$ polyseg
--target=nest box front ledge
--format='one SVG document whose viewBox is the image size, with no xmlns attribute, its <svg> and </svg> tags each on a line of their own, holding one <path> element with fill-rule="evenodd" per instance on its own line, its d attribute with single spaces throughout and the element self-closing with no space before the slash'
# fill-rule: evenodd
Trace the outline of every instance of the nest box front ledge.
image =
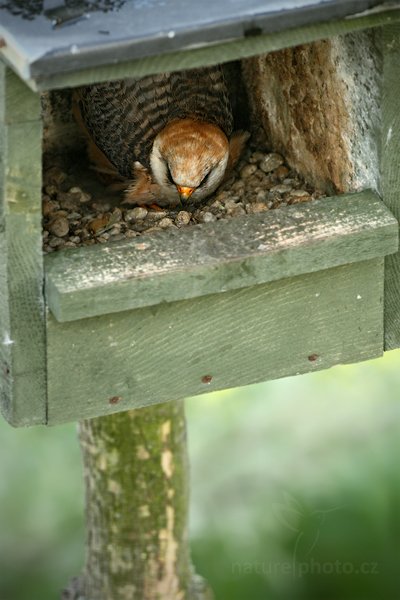
<svg viewBox="0 0 400 600">
<path fill-rule="evenodd" d="M 64 322 L 202 296 L 260 284 L 386 255 L 397 250 L 397 222 L 375 193 L 366 191 L 328 198 L 273 211 L 205 224 L 180 230 L 170 230 L 148 236 L 102 245 L 70 249 L 45 256 L 46 298 L 49 309 L 58 321 Z"/>
<path fill-rule="evenodd" d="M 47 322 L 48 422 L 52 424 L 103 414 L 201 393 L 329 367 L 335 364 L 361 361 L 383 353 L 383 257 L 398 250 L 398 224 L 375 193 L 366 191 L 316 201 L 307 204 L 195 227 L 176 233 L 172 231 L 135 240 L 60 252 L 45 257 Z"/>
</svg>

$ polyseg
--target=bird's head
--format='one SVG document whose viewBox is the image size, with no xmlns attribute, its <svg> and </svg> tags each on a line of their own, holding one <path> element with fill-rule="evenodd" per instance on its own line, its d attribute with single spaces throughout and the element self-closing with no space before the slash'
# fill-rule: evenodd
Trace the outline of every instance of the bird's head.
<svg viewBox="0 0 400 600">
<path fill-rule="evenodd" d="M 172 121 L 157 135 L 154 141 L 150 157 L 151 168 L 153 176 L 167 198 L 175 202 L 180 200 L 184 202 L 190 199 L 195 202 L 212 194 L 219 186 L 224 176 L 229 156 L 229 143 L 226 136 L 219 127 L 210 123 L 187 118 Z"/>
</svg>

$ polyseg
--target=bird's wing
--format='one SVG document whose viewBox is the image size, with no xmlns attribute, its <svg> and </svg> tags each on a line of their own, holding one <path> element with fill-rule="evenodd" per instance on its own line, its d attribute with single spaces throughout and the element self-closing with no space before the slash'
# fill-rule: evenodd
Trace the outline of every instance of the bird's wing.
<svg viewBox="0 0 400 600">
<path fill-rule="evenodd" d="M 148 76 L 139 80 L 132 79 L 101 83 L 80 88 L 76 94 L 81 117 L 93 141 L 123 176 L 128 178 L 133 176 L 135 162 L 139 162 L 148 169 L 151 149 L 155 136 L 164 128 L 167 123 L 175 119 L 189 117 L 217 124 L 229 137 L 232 131 L 232 113 L 222 69 L 218 66 L 171 73 L 164 73 Z"/>
<path fill-rule="evenodd" d="M 139 81 L 131 80 L 121 80 L 88 86 L 79 89 L 77 93 L 79 109 L 84 123 L 94 142 L 124 177 L 132 177 L 135 162 L 139 161 L 147 167 L 151 147 L 155 136 L 167 122 L 163 117 L 162 99 L 160 95 L 161 89 L 156 75 Z"/>
<path fill-rule="evenodd" d="M 218 66 L 201 68 L 172 73 L 169 75 L 171 92 L 174 99 L 171 109 L 170 116 L 174 118 L 190 117 L 211 123 L 221 128 L 228 137 L 231 135 L 233 127 L 233 118 L 226 83 L 222 69 Z"/>
</svg>

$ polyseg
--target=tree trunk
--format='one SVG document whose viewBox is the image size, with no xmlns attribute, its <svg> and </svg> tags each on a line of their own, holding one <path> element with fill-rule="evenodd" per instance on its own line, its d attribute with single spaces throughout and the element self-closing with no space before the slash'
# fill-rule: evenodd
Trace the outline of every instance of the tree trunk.
<svg viewBox="0 0 400 600">
<path fill-rule="evenodd" d="M 87 538 L 86 545 L 86 564 L 83 575 L 64 593 L 64 598 L 83 598 L 87 600 L 169 600 L 204 599 L 210 596 L 201 579 L 195 575 L 191 566 L 188 536 L 188 465 L 184 408 L 183 401 L 176 401 L 80 422 L 79 433 L 83 456 L 86 497 Z"/>
</svg>

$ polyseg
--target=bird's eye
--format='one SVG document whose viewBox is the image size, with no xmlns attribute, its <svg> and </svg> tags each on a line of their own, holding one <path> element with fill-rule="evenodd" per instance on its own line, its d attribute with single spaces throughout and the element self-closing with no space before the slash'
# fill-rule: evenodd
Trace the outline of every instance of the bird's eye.
<svg viewBox="0 0 400 600">
<path fill-rule="evenodd" d="M 169 183 L 173 184 L 175 183 L 170 170 L 169 166 L 167 164 L 167 173 L 166 171 L 168 182 L 169 180 Z"/>
<path fill-rule="evenodd" d="M 200 184 L 200 186 L 202 186 L 206 185 L 210 177 L 212 171 L 209 171 L 202 180 Z"/>
</svg>

